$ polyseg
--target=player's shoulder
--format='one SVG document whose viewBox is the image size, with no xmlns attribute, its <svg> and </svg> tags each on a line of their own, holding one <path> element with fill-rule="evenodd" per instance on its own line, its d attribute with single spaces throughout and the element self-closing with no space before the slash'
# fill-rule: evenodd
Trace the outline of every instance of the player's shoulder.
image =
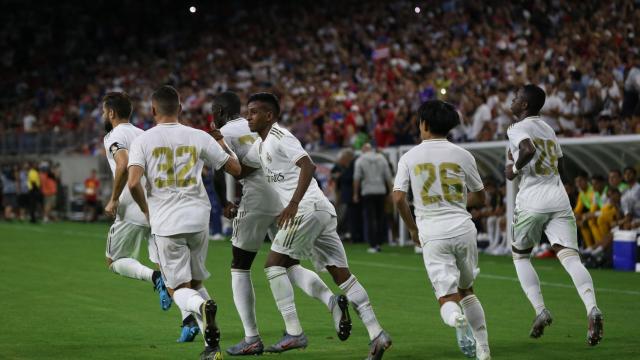
<svg viewBox="0 0 640 360">
<path fill-rule="evenodd" d="M 281 126 L 277 123 L 274 123 L 271 128 L 269 132 L 269 134 L 273 136 L 276 140 L 282 141 L 283 139 L 290 138 L 297 139 L 289 130 Z"/>
</svg>

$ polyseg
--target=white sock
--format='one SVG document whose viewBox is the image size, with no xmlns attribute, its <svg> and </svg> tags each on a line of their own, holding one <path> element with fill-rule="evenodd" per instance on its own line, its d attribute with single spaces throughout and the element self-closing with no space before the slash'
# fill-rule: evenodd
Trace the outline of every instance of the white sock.
<svg viewBox="0 0 640 360">
<path fill-rule="evenodd" d="M 595 293 L 592 278 L 587 270 L 581 262 L 577 251 L 566 248 L 559 251 L 557 255 L 561 263 L 572 279 L 577 290 L 586 308 L 587 316 L 596 305 Z"/>
<path fill-rule="evenodd" d="M 376 318 L 375 314 L 371 305 L 366 291 L 358 281 L 353 275 L 343 283 L 338 286 L 343 290 L 349 301 L 353 303 L 359 316 L 367 329 L 370 339 L 372 340 L 379 335 L 382 329 Z"/>
<path fill-rule="evenodd" d="M 201 315 L 200 310 L 201 305 L 205 302 L 205 299 L 201 296 L 199 292 L 193 289 L 189 288 L 180 288 L 174 292 L 173 297 L 174 301 L 178 306 L 182 310 L 193 313 L 195 315 Z"/>
<path fill-rule="evenodd" d="M 307 269 L 299 265 L 295 265 L 288 268 L 287 271 L 288 276 L 292 284 L 294 284 L 302 290 L 308 295 L 321 301 L 331 310 L 331 306 L 330 301 L 333 294 L 332 292 L 326 284 L 319 276 L 316 272 Z"/>
<path fill-rule="evenodd" d="M 196 289 L 196 290 L 205 301 L 208 300 L 212 299 L 211 298 L 207 290 L 204 286 L 199 287 L 201 288 Z"/>
<path fill-rule="evenodd" d="M 478 299 L 475 295 L 468 295 L 460 301 L 467 321 L 471 327 L 473 334 L 478 346 L 488 346 L 488 335 L 483 307 Z"/>
<path fill-rule="evenodd" d="M 528 258 L 522 258 L 514 259 L 514 263 L 520 284 L 527 297 L 535 310 L 536 314 L 540 314 L 545 308 L 543 297 L 541 291 L 539 279 L 537 274 L 531 263 L 530 259 Z"/>
<path fill-rule="evenodd" d="M 174 302 L 177 304 L 180 309 L 189 312 L 193 314 L 197 322 L 201 332 L 204 334 L 204 329 L 201 311 L 201 305 L 206 301 L 202 297 L 199 292 L 193 289 L 189 288 L 182 288 L 175 291 L 173 295 Z M 205 344 L 206 346 L 206 339 Z"/>
<path fill-rule="evenodd" d="M 456 319 L 462 314 L 462 310 L 456 302 L 452 301 L 446 301 L 440 308 L 440 313 L 443 320 L 445 324 L 451 327 L 456 327 Z"/>
<path fill-rule="evenodd" d="M 131 278 L 145 281 L 152 282 L 153 270 L 141 264 L 138 260 L 131 258 L 120 258 L 112 263 L 110 267 L 112 271 L 123 276 Z"/>
<path fill-rule="evenodd" d="M 245 337 L 253 337 L 259 335 L 257 324 L 255 308 L 255 294 L 251 278 L 251 274 L 250 270 L 231 269 L 232 289 L 234 302 L 244 327 Z"/>
<path fill-rule="evenodd" d="M 190 317 L 191 313 L 188 311 L 181 309 L 180 309 L 183 322 L 189 315 Z"/>
<path fill-rule="evenodd" d="M 294 294 L 292 285 L 287 275 L 286 268 L 278 266 L 272 266 L 265 269 L 265 273 L 270 284 L 271 289 L 278 308 L 281 313 L 285 323 L 287 334 L 295 336 L 299 335 L 303 332 L 298 318 L 294 300 Z"/>
</svg>

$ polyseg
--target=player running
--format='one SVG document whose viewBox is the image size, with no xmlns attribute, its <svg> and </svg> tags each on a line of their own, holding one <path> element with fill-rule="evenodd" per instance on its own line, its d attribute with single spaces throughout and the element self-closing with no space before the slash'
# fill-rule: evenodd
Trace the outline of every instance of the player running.
<svg viewBox="0 0 640 360">
<path fill-rule="evenodd" d="M 152 96 L 152 112 L 158 125 L 139 136 L 134 142 L 130 151 L 128 185 L 134 199 L 143 211 L 148 211 L 152 230 L 157 246 L 159 263 L 168 289 L 179 308 L 194 315 L 204 335 L 205 347 L 200 359 L 217 360 L 223 358 L 219 348 L 220 333 L 215 320 L 218 305 L 210 297 L 202 282 L 210 276 L 205 266 L 208 247 L 208 226 L 211 205 L 202 182 L 201 172 L 205 161 L 211 164 L 213 169 L 222 169 L 233 175 L 240 175 L 241 168 L 236 156 L 226 145 L 223 140 L 216 142 L 207 133 L 180 124 L 178 118 L 181 108 L 179 96 L 176 90 L 168 85 L 155 90 Z M 139 185 L 143 174 L 148 178 L 148 192 L 149 208 Z"/>
<path fill-rule="evenodd" d="M 239 208 L 230 203 L 226 204 L 224 210 L 225 216 L 235 217 L 233 221 L 231 277 L 234 302 L 244 328 L 245 338 L 237 344 L 228 348 L 226 352 L 231 355 L 258 355 L 263 353 L 264 346 L 258 331 L 255 309 L 255 294 L 250 269 L 258 251 L 263 243 L 268 232 L 272 239 L 277 231 L 276 220 L 282 209 L 277 193 L 267 184 L 263 171 L 259 169 L 240 181 L 242 188 L 242 196 Z M 234 92 L 223 92 L 214 97 L 212 108 L 216 128 L 212 133 L 217 140 L 223 137 L 231 149 L 238 157 L 242 161 L 256 140 L 258 135 L 250 130 L 247 120 L 240 116 L 241 100 Z M 224 194 L 224 188 L 217 190 L 219 196 Z"/>
<path fill-rule="evenodd" d="M 277 97 L 269 93 L 260 93 L 250 96 L 248 103 L 248 118 L 250 130 L 260 135 L 243 161 L 243 176 L 261 167 L 268 183 L 277 193 L 284 209 L 278 219 L 279 230 L 275 237 L 265 265 L 265 271 L 273 294 L 286 326 L 286 333 L 280 341 L 266 349 L 267 353 L 307 347 L 307 340 L 299 321 L 294 300 L 292 282 L 309 295 L 320 300 L 332 310 L 338 337 L 345 341 L 352 329 L 348 311 L 348 300 L 352 303 L 368 331 L 371 341 L 368 359 L 381 359 L 384 353 L 391 345 L 391 339 L 377 321 L 366 291 L 349 270 L 343 245 L 336 232 L 337 221 L 334 207 L 323 194 L 313 176 L 315 165 L 298 140 L 289 131 L 276 124 L 280 109 Z M 333 296 L 331 291 L 315 272 L 303 268 L 300 264 L 300 259 L 311 259 L 317 270 L 326 269 L 347 296 Z"/>
<path fill-rule="evenodd" d="M 546 95 L 542 89 L 534 85 L 526 85 L 519 89 L 511 105 L 511 110 L 519 120 L 508 129 L 509 147 L 511 161 L 506 164 L 505 173 L 507 179 L 512 180 L 521 175 L 514 214 L 512 248 L 514 263 L 521 286 L 536 312 L 536 316 L 530 333 L 530 337 L 537 338 L 543 335 L 544 328 L 552 323 L 551 313 L 546 309 L 541 292 L 539 278 L 530 261 L 531 252 L 534 246 L 539 244 L 543 230 L 562 265 L 571 277 L 586 308 L 589 323 L 587 337 L 588 344 L 594 346 L 600 342 L 603 336 L 603 315 L 597 306 L 592 278 L 581 262 L 578 251 L 576 221 L 559 173 L 563 168 L 563 155 L 554 131 L 538 115 L 545 102 Z"/>
<path fill-rule="evenodd" d="M 473 156 L 467 151 L 447 140 L 447 133 L 460 123 L 458 114 L 451 104 L 437 100 L 424 102 L 418 111 L 420 132 L 422 143 L 414 147 L 400 158 L 393 191 L 393 198 L 415 244 L 423 248 L 424 263 L 440 306 L 440 313 L 444 323 L 456 329 L 456 335 L 459 346 L 464 355 L 482 360 L 491 359 L 484 310 L 472 287 L 477 271 L 478 256 L 476 238 L 477 232 L 466 206 L 482 205 L 484 198 L 484 188 Z M 416 220 L 412 216 L 406 196 L 410 188 L 414 196 Z M 467 188 L 471 192 L 467 201 Z"/>
<path fill-rule="evenodd" d="M 120 92 L 106 93 L 102 101 L 102 115 L 107 133 L 103 140 L 108 162 L 114 177 L 113 190 L 109 201 L 105 209 L 105 214 L 116 218 L 108 233 L 106 252 L 106 259 L 109 269 L 118 274 L 130 278 L 151 282 L 159 294 L 161 308 L 166 311 L 170 308 L 172 301 L 164 284 L 160 271 L 155 271 L 141 264 L 137 259 L 141 243 L 148 240 L 150 261 L 157 264 L 155 244 L 150 237 L 149 223 L 146 216 L 134 202 L 128 188 L 125 188 L 127 176 L 128 150 L 135 138 L 145 132 L 129 123 L 132 110 L 132 104 L 127 94 Z M 145 184 L 143 179 L 140 184 Z"/>
</svg>

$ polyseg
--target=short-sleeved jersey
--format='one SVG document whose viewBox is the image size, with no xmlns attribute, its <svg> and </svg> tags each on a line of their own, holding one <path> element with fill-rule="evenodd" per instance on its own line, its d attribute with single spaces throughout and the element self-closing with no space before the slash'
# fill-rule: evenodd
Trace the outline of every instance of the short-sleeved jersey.
<svg viewBox="0 0 640 360">
<path fill-rule="evenodd" d="M 282 206 L 287 207 L 297 187 L 301 169 L 296 165 L 297 161 L 308 155 L 297 138 L 288 131 L 277 124 L 273 124 L 272 128 L 265 139 L 258 138 L 243 160 L 244 164 L 256 168 L 262 168 L 267 184 L 273 187 L 279 197 Z M 308 188 L 298 207 L 298 213 L 302 214 L 317 210 L 325 210 L 336 216 L 334 207 L 328 200 L 314 179 L 312 179 Z"/>
<path fill-rule="evenodd" d="M 519 157 L 519 142 L 529 138 L 535 146 L 536 152 L 532 160 L 520 170 L 521 178 L 519 189 L 516 199 L 516 209 L 542 213 L 559 211 L 571 208 L 568 196 L 559 175 L 558 166 L 558 161 L 563 155 L 555 134 L 554 130 L 539 117 L 529 117 L 510 126 L 507 132 L 509 140 L 509 148 L 516 163 Z"/>
<path fill-rule="evenodd" d="M 278 195 L 272 187 L 267 184 L 263 170 L 260 168 L 239 182 L 243 185 L 240 208 L 260 214 L 275 215 L 280 213 L 282 209 Z M 220 130 L 232 151 L 237 155 L 239 160 L 242 161 L 250 150 L 254 142 L 259 138 L 258 134 L 251 132 L 248 126 L 248 121 L 243 118 L 240 118 L 227 122 Z"/>
<path fill-rule="evenodd" d="M 162 236 L 200 232 L 208 229 L 211 205 L 204 186 L 201 173 L 205 161 L 218 171 L 230 157 L 213 138 L 205 132 L 176 123 L 160 124 L 146 131 L 133 142 L 129 155 L 129 166 L 139 166 L 143 168 L 147 181 L 147 195 L 152 233 Z"/>
<path fill-rule="evenodd" d="M 474 225 L 471 220 L 471 216 L 466 209 L 467 195 L 467 189 L 473 192 L 482 190 L 483 186 L 474 157 L 466 150 L 444 139 L 435 139 L 424 141 L 407 152 L 400 158 L 394 185 L 394 191 L 408 192 L 409 186 L 413 193 L 416 219 L 421 233 L 420 238 L 424 241 L 436 240 L 457 237 L 473 229 Z"/>
<path fill-rule="evenodd" d="M 103 140 L 104 145 L 108 162 L 115 179 L 116 163 L 113 156 L 120 150 L 129 150 L 135 138 L 145 132 L 129 123 L 125 123 L 117 126 L 106 135 Z M 145 216 L 133 199 L 127 186 L 125 186 L 119 198 L 119 205 L 117 210 L 116 219 L 138 225 L 149 226 L 148 222 Z M 145 182 L 144 177 L 141 182 L 144 188 Z"/>
</svg>

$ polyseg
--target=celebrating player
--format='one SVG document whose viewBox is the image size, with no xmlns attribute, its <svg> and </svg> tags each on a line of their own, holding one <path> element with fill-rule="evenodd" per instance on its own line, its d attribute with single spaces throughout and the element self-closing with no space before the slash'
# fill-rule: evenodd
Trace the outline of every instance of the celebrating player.
<svg viewBox="0 0 640 360">
<path fill-rule="evenodd" d="M 589 323 L 587 337 L 588 345 L 597 345 L 603 337 L 603 316 L 597 306 L 592 278 L 581 262 L 578 251 L 576 221 L 560 176 L 563 155 L 554 131 L 538 115 L 545 102 L 546 95 L 542 89 L 534 85 L 526 85 L 519 89 L 511 105 L 511 110 L 519 120 L 508 128 L 509 149 L 512 160 L 506 164 L 505 175 L 510 181 L 521 175 L 519 191 L 517 195 L 513 224 L 513 238 L 512 248 L 514 263 L 521 286 L 536 312 L 536 316 L 529 336 L 536 338 L 543 336 L 544 328 L 552 323 L 551 313 L 546 309 L 541 292 L 539 278 L 530 261 L 531 252 L 534 246 L 538 244 L 544 231 L 562 265 L 571 277 L 586 308 Z"/>
<path fill-rule="evenodd" d="M 151 282 L 160 297 L 160 305 L 163 310 L 168 310 L 172 302 L 163 281 L 160 271 L 155 271 L 141 264 L 137 259 L 140 246 L 143 241 L 149 241 L 149 256 L 151 261 L 157 264 L 155 244 L 150 237 L 149 223 L 145 215 L 134 202 L 126 185 L 127 177 L 128 150 L 134 139 L 145 132 L 129 123 L 132 110 L 132 105 L 127 93 L 113 92 L 105 95 L 102 102 L 102 116 L 105 123 L 105 128 L 108 132 L 103 141 L 109 164 L 114 177 L 113 190 L 109 201 L 105 209 L 105 214 L 116 218 L 108 233 L 106 257 L 108 267 L 114 272 L 126 277 Z M 140 184 L 145 184 L 143 179 Z"/>
<path fill-rule="evenodd" d="M 208 246 L 208 224 L 211 205 L 202 182 L 201 173 L 205 160 L 217 170 L 222 168 L 231 175 L 240 175 L 241 168 L 236 156 L 226 145 L 223 140 L 216 142 L 207 133 L 180 124 L 178 118 L 181 108 L 179 96 L 176 90 L 169 86 L 162 86 L 152 94 L 152 111 L 157 125 L 135 139 L 130 151 L 128 185 L 134 199 L 143 210 L 148 212 L 158 251 L 158 258 L 167 287 L 180 309 L 193 313 L 205 337 L 205 349 L 200 359 L 215 360 L 223 358 L 219 348 L 220 333 L 215 320 L 217 305 L 210 297 L 202 282 L 210 276 L 205 266 Z M 139 185 L 144 173 L 150 186 L 148 192 L 149 208 Z"/>
<path fill-rule="evenodd" d="M 275 189 L 284 208 L 278 219 L 280 229 L 276 235 L 265 265 L 265 271 L 278 307 L 285 321 L 286 335 L 278 342 L 265 350 L 269 352 L 279 352 L 307 346 L 307 340 L 297 316 L 292 283 L 303 289 L 307 294 L 323 301 L 332 311 L 339 338 L 344 341 L 350 334 L 351 324 L 348 312 L 348 300 L 352 303 L 368 331 L 371 342 L 368 359 L 381 359 L 384 353 L 391 345 L 391 339 L 377 321 L 366 291 L 349 270 L 343 245 L 336 232 L 337 223 L 335 209 L 322 192 L 313 177 L 315 165 L 298 140 L 288 131 L 277 124 L 280 109 L 277 97 L 269 93 L 260 93 L 250 96 L 248 103 L 248 118 L 250 130 L 260 135 L 242 162 L 250 167 L 243 166 L 243 174 L 247 174 L 261 167 L 268 184 Z M 300 259 L 311 258 L 317 270 L 326 269 L 346 295 L 335 297 L 318 275 L 300 266 Z"/>
<path fill-rule="evenodd" d="M 418 111 L 420 132 L 423 142 L 404 154 L 399 161 L 393 192 L 393 198 L 415 244 L 423 248 L 424 263 L 440 305 L 440 312 L 444 323 L 456 329 L 456 334 L 459 347 L 466 356 L 484 360 L 490 358 L 487 330 L 483 308 L 472 287 L 477 271 L 478 256 L 476 239 L 477 231 L 466 208 L 483 203 L 484 195 L 483 186 L 473 155 L 446 139 L 448 132 L 460 123 L 459 117 L 452 105 L 438 100 L 424 102 Z M 412 215 L 406 197 L 409 188 L 413 192 L 417 224 Z M 467 188 L 471 191 L 467 202 Z"/>
</svg>

